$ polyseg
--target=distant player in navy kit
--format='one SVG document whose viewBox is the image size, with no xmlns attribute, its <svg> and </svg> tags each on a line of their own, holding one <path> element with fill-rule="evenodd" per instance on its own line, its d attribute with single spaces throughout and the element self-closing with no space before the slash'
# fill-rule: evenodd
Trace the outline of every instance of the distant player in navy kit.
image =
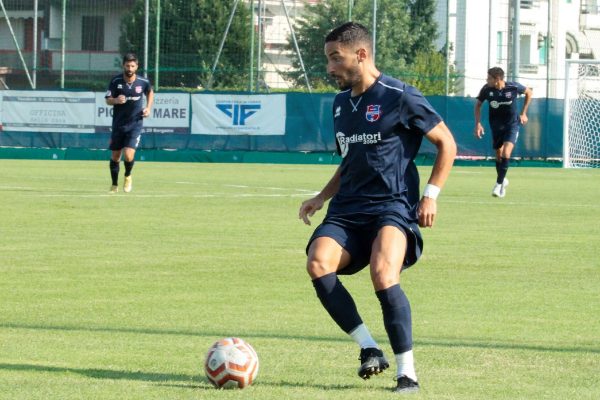
<svg viewBox="0 0 600 400">
<path fill-rule="evenodd" d="M 132 189 L 132 179 L 131 174 L 134 164 L 135 152 L 139 144 L 142 132 L 143 118 L 149 116 L 154 97 L 154 93 L 149 80 L 136 75 L 138 67 L 138 61 L 136 55 L 128 52 L 123 59 L 123 73 L 116 76 L 111 80 L 105 96 L 106 104 L 114 106 L 113 113 L 111 141 L 109 147 L 112 152 L 109 164 L 112 182 L 110 193 L 118 193 L 118 187 L 119 165 L 123 153 L 125 170 L 123 191 L 129 193 Z M 143 96 L 147 96 L 145 108 Z"/>
<path fill-rule="evenodd" d="M 436 199 L 448 176 L 456 154 L 456 145 L 450 132 L 440 117 L 417 89 L 381 73 L 374 64 L 370 33 L 363 25 L 349 22 L 333 30 L 325 39 L 325 52 L 328 72 L 336 81 L 341 91 L 334 99 L 333 113 L 336 142 L 342 161 L 333 176 L 318 195 L 303 202 L 299 210 L 299 218 L 310 225 L 309 218 L 331 198 L 324 221 L 316 228 L 307 246 L 307 270 L 320 301 L 332 318 L 361 348 L 358 375 L 365 380 L 389 367 L 389 363 L 361 319 L 352 297 L 339 280 L 337 275 L 351 275 L 370 265 L 370 276 L 383 313 L 383 320 L 397 364 L 395 392 L 406 392 L 419 390 L 413 361 L 412 322 L 409 301 L 399 284 L 401 270 L 414 264 L 421 255 L 423 243 L 419 228 L 433 226 L 437 211 Z M 423 197 L 419 197 L 419 176 L 414 161 L 424 136 L 437 147 L 437 156 Z"/>
<path fill-rule="evenodd" d="M 477 97 L 477 102 L 475 106 L 475 136 L 480 139 L 484 136 L 484 129 L 481 123 L 481 107 L 483 102 L 487 100 L 489 104 L 489 121 L 492 132 L 493 147 L 496 153 L 496 161 L 497 179 L 492 192 L 492 196 L 503 198 L 506 194 L 506 188 L 509 182 L 506 177 L 509 166 L 510 157 L 518 138 L 520 125 L 524 125 L 528 122 L 527 111 L 532 98 L 532 90 L 516 82 L 504 82 L 504 71 L 498 67 L 488 69 L 487 83 L 483 87 Z M 517 96 L 525 94 L 524 104 L 520 114 L 517 113 Z"/>
</svg>

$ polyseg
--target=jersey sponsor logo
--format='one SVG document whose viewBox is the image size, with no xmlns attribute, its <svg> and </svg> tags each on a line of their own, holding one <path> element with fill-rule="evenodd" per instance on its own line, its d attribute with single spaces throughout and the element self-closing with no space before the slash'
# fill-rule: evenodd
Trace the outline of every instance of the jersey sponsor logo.
<svg viewBox="0 0 600 400">
<path fill-rule="evenodd" d="M 341 114 L 341 106 L 338 106 L 335 110 L 334 118 L 336 118 L 340 116 Z"/>
<path fill-rule="evenodd" d="M 142 87 L 140 86 L 136 86 L 135 88 L 135 92 L 139 94 L 140 93 L 142 93 Z"/>
<path fill-rule="evenodd" d="M 504 102 L 499 102 L 494 100 L 490 102 L 490 107 L 496 109 L 503 105 L 511 105 L 513 100 Z"/>
<path fill-rule="evenodd" d="M 369 105 L 367 106 L 366 117 L 367 121 L 371 122 L 375 122 L 376 121 L 380 118 L 381 114 L 380 105 Z"/>
<path fill-rule="evenodd" d="M 128 101 L 137 101 L 141 99 L 141 96 L 127 96 L 126 99 Z"/>
<path fill-rule="evenodd" d="M 373 134 L 362 133 L 360 134 L 354 134 L 350 136 L 346 136 L 343 132 L 337 132 L 336 137 L 340 150 L 341 156 L 344 157 L 347 155 L 349 148 L 350 144 L 359 143 L 366 145 L 371 144 L 375 144 L 382 140 L 380 132 Z"/>
<path fill-rule="evenodd" d="M 261 103 L 245 103 L 243 104 L 227 102 L 225 103 L 217 103 L 216 106 L 219 110 L 229 117 L 230 117 L 232 121 L 232 125 L 237 126 L 242 126 L 246 124 L 246 119 L 254 114 L 261 109 Z"/>
</svg>

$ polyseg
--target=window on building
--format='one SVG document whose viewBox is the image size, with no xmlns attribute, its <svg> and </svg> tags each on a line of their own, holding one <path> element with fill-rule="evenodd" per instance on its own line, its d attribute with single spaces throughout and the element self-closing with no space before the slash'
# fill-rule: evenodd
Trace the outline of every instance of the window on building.
<svg viewBox="0 0 600 400">
<path fill-rule="evenodd" d="M 496 56 L 497 62 L 501 62 L 503 59 L 503 51 L 504 43 L 503 36 L 503 32 L 499 31 L 497 33 L 497 52 Z"/>
<path fill-rule="evenodd" d="M 540 5 L 538 0 L 521 0 L 520 4 L 520 8 L 523 9 L 531 9 Z"/>
<path fill-rule="evenodd" d="M 599 1 L 597 0 L 582 0 L 581 2 L 580 9 L 582 14 L 598 14 L 600 11 Z M 569 4 L 572 1 L 568 1 Z"/>
<path fill-rule="evenodd" d="M 81 49 L 87 51 L 104 51 L 104 16 L 82 16 L 82 40 Z"/>
<path fill-rule="evenodd" d="M 519 42 L 520 50 L 520 55 L 519 53 L 520 59 L 520 63 L 523 64 L 531 64 L 531 35 L 521 35 L 520 38 L 520 44 Z"/>
<path fill-rule="evenodd" d="M 547 58 L 548 44 L 548 37 L 543 35 L 540 33 L 538 33 L 537 43 L 538 51 L 538 58 L 539 56 L 538 63 L 540 65 L 546 65 Z"/>
</svg>

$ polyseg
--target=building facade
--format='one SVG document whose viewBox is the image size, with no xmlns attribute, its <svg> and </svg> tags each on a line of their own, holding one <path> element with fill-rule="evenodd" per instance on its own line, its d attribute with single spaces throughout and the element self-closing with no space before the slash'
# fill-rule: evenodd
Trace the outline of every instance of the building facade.
<svg viewBox="0 0 600 400">
<path fill-rule="evenodd" d="M 564 93 L 565 61 L 569 59 L 600 59 L 600 1 L 595 0 L 440 0 L 437 7 L 436 18 L 441 34 L 436 43 L 440 49 L 449 43 L 449 59 L 461 77 L 458 82 L 456 96 L 476 96 L 485 81 L 487 68 L 501 66 L 507 73 L 507 79 L 517 80 L 533 88 L 536 97 L 562 98 Z M 513 40 L 518 34 L 518 41 Z"/>
</svg>

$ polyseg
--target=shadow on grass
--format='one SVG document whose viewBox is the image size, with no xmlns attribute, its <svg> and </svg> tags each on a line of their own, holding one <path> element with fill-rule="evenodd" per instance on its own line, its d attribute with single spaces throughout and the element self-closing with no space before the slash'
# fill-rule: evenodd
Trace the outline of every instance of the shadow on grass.
<svg viewBox="0 0 600 400">
<path fill-rule="evenodd" d="M 220 338 L 234 336 L 275 339 L 290 340 L 322 341 L 325 342 L 340 342 L 347 343 L 349 339 L 341 333 L 338 337 L 328 336 L 310 336 L 288 335 L 280 334 L 269 332 L 264 333 L 248 332 L 241 330 L 234 333 L 214 330 L 203 329 L 202 331 L 196 330 L 175 330 L 163 329 L 141 328 L 123 328 L 101 327 L 88 327 L 49 325 L 19 324 L 3 323 L 5 324 L 0 324 L 0 328 L 15 329 L 24 329 L 73 332 L 88 332 L 111 333 L 139 334 L 156 335 L 168 335 L 197 337 Z"/>
<path fill-rule="evenodd" d="M 231 336 L 239 336 L 249 338 L 260 338 L 286 340 L 298 340 L 322 342 L 337 342 L 348 343 L 348 338 L 342 334 L 338 336 L 308 336 L 279 334 L 275 332 L 249 332 L 239 331 L 234 334 L 231 332 L 202 330 L 203 331 L 138 328 L 87 327 L 67 326 L 52 326 L 4 323 L 0 324 L 0 328 L 59 331 L 113 333 L 160 335 L 173 335 L 197 337 L 219 338 Z M 575 353 L 600 353 L 600 346 L 596 345 L 561 346 L 541 345 L 525 343 L 503 342 L 488 339 L 466 338 L 457 339 L 431 338 L 421 338 L 414 341 L 416 346 L 462 347 L 471 348 L 505 350 L 518 350 L 540 352 Z"/>
<path fill-rule="evenodd" d="M 500 350 L 517 350 L 539 352 L 574 353 L 600 353 L 600 347 L 590 345 L 570 346 L 554 346 L 529 344 L 525 343 L 504 342 L 500 342 L 493 340 L 486 340 L 480 339 L 466 338 L 464 339 L 429 339 L 415 340 L 415 345 L 424 346 L 440 347 L 459 348 L 459 347 L 485 349 Z"/>
<path fill-rule="evenodd" d="M 299 388 L 308 388 L 322 390 L 337 391 L 350 390 L 354 391 L 359 390 L 375 390 L 378 388 L 370 388 L 357 384 L 333 384 L 329 385 L 304 382 L 288 382 L 284 381 L 278 382 L 267 382 L 258 378 L 257 382 L 252 385 L 252 387 L 260 389 L 262 387 L 276 387 Z M 216 390 L 213 386 L 208 383 L 204 386 L 197 385 L 175 384 L 162 383 L 157 386 L 167 387 L 196 389 L 203 390 L 207 389 Z"/>
<path fill-rule="evenodd" d="M 92 368 L 88 369 L 50 366 L 47 365 L 11 363 L 0 363 L 0 370 L 7 370 L 23 372 L 62 373 L 72 373 L 95 379 L 124 380 L 128 380 L 148 382 L 155 382 L 158 386 L 198 390 L 215 390 L 206 377 L 181 374 L 173 374 L 157 373 L 138 371 L 128 371 L 104 369 Z M 317 384 L 305 382 L 290 382 L 282 381 L 274 382 L 262 381 L 260 380 L 253 386 L 258 387 L 263 386 L 268 387 L 273 386 L 297 388 L 301 387 L 325 390 L 350 390 L 365 389 L 364 385 L 354 384 L 335 384 L 331 385 Z M 179 383 L 169 383 L 171 382 L 181 382 Z"/>
<path fill-rule="evenodd" d="M 24 371 L 31 372 L 73 373 L 96 379 L 125 380 L 136 380 L 148 382 L 156 382 L 183 381 L 190 382 L 188 387 L 201 387 L 202 383 L 210 384 L 206 378 L 199 376 L 195 376 L 183 374 L 173 374 L 157 373 L 138 371 L 126 371 L 105 369 L 89 368 L 91 369 L 62 367 L 32 364 L 22 364 L 0 363 L 0 370 Z"/>
</svg>

